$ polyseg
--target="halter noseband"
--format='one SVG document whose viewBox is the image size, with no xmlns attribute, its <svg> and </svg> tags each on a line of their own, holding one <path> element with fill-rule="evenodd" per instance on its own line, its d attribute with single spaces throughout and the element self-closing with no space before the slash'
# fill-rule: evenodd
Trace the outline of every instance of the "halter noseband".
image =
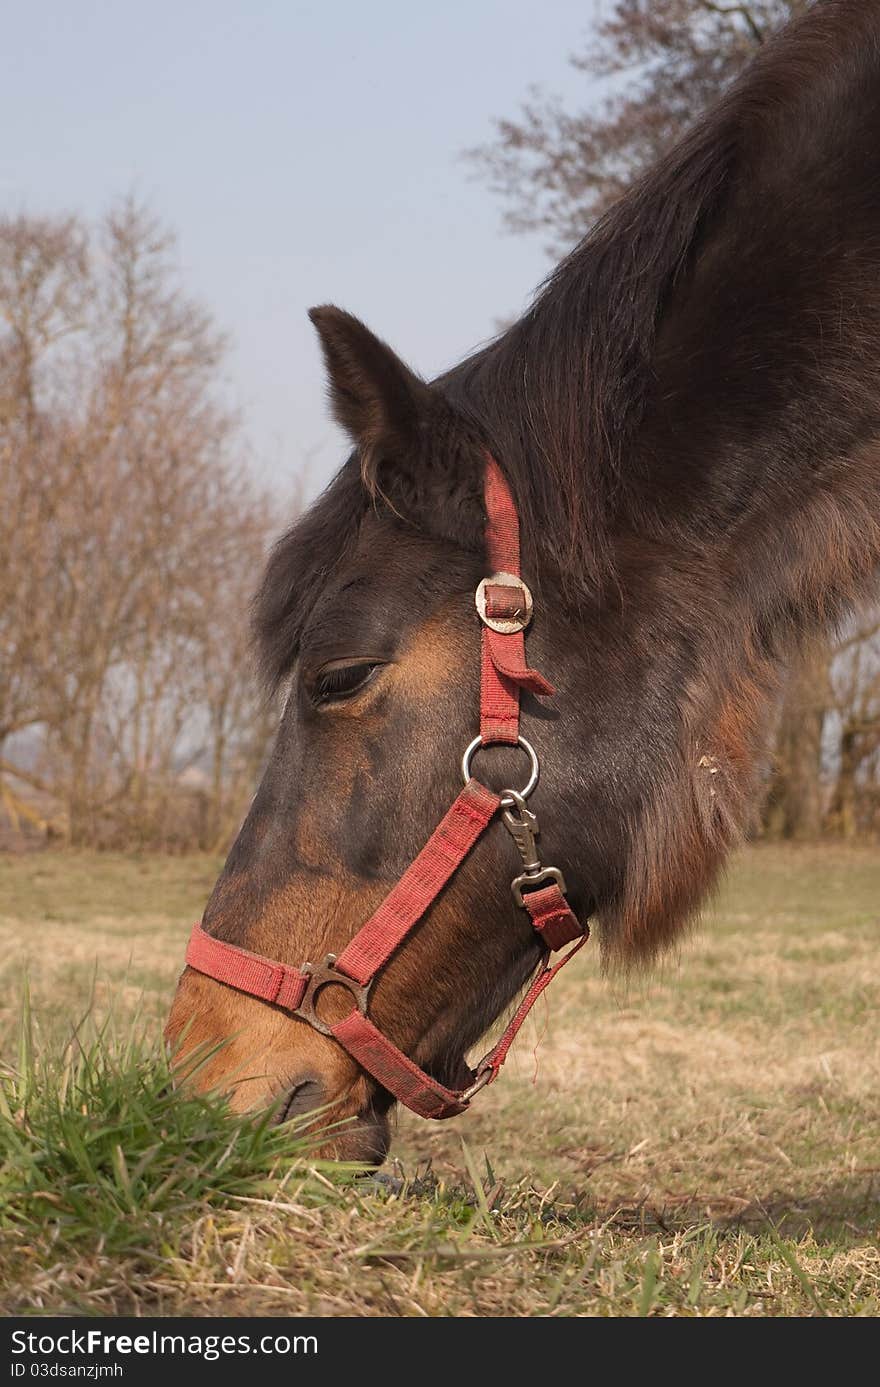
<svg viewBox="0 0 880 1387">
<path fill-rule="evenodd" d="M 539 778 L 537 753 L 519 732 L 520 689 L 549 696 L 554 687 L 526 664 L 523 633 L 532 616 L 532 596 L 520 576 L 519 523 L 512 495 L 495 460 L 488 456 L 485 475 L 486 545 L 492 576 L 479 582 L 475 600 L 482 626 L 480 733 L 467 747 L 462 764 L 464 787 L 416 859 L 338 957 L 329 953 L 320 965 L 289 966 L 213 938 L 196 923 L 185 956 L 188 966 L 222 983 L 281 1008 L 338 1042 L 365 1071 L 402 1103 L 423 1117 L 441 1119 L 464 1112 L 475 1094 L 497 1076 L 515 1036 L 538 997 L 589 936 L 588 926 L 579 922 L 567 902 L 565 882 L 558 868 L 542 866 L 536 846 L 538 819 L 525 805 Z M 528 913 L 545 950 L 543 965 L 497 1043 L 472 1072 L 470 1086 L 455 1092 L 423 1071 L 372 1023 L 368 1015 L 369 992 L 376 975 L 400 947 L 499 811 L 521 854 L 523 871 L 511 884 L 515 900 Z M 471 776 L 471 763 L 479 748 L 498 743 L 521 747 L 530 757 L 531 773 L 522 791 L 492 792 Z M 330 1024 L 316 1014 L 317 995 L 329 984 L 349 991 L 355 1006 L 343 1020 Z M 549 956 L 571 942 L 575 945 L 554 964 Z"/>
</svg>

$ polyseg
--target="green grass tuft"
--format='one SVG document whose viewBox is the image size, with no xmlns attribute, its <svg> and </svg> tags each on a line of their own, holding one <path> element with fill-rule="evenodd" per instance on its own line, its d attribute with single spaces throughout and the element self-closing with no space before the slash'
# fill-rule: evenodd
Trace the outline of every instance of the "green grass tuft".
<svg viewBox="0 0 880 1387">
<path fill-rule="evenodd" d="M 260 1198 L 317 1169 L 308 1159 L 317 1139 L 292 1122 L 272 1126 L 272 1112 L 254 1116 L 233 1116 L 221 1097 L 174 1090 L 165 1053 L 134 1019 L 119 1033 L 111 1016 L 97 1025 L 89 1011 L 61 1051 L 42 1050 L 26 988 L 19 1021 L 16 1064 L 0 1066 L 0 1231 L 23 1245 L 50 1250 L 54 1257 L 91 1250 L 107 1257 L 137 1253 L 165 1258 L 179 1246 L 181 1232 L 209 1209 L 227 1208 L 243 1198 Z M 315 1184 L 313 1194 L 322 1203 L 329 1197 L 327 1184 Z M 333 1172 L 345 1177 L 349 1168 L 339 1166 Z"/>
</svg>

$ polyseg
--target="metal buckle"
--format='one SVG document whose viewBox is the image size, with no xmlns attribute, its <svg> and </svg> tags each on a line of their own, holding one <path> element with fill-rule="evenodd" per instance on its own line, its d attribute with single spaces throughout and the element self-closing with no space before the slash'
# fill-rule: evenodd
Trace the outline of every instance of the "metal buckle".
<svg viewBox="0 0 880 1387">
<path fill-rule="evenodd" d="M 489 1084 L 493 1078 L 496 1071 L 483 1059 L 475 1072 L 475 1078 L 472 1084 L 458 1095 L 460 1102 L 469 1103 L 473 1097 Z"/>
<path fill-rule="evenodd" d="M 492 630 L 502 634 L 514 634 L 524 630 L 531 622 L 533 610 L 533 600 L 528 586 L 516 575 L 502 571 L 481 580 L 475 592 L 475 605 L 481 621 Z M 513 616 L 500 618 L 488 616 L 486 610 L 486 589 L 490 586 L 512 587 L 520 589 L 522 596 L 521 606 Z"/>
<path fill-rule="evenodd" d="M 300 972 L 307 977 L 306 989 L 298 1007 L 292 1015 L 304 1020 L 322 1035 L 332 1036 L 331 1026 L 318 1017 L 315 1007 L 317 996 L 324 987 L 330 985 L 343 986 L 355 1000 L 357 1010 L 366 1017 L 368 996 L 371 984 L 362 985 L 336 968 L 337 955 L 329 952 L 321 965 L 303 963 Z"/>
<path fill-rule="evenodd" d="M 526 872 L 514 879 L 511 884 L 511 890 L 517 904 L 522 907 L 526 907 L 523 897 L 523 888 L 535 886 L 546 880 L 551 879 L 555 881 L 563 895 L 567 895 L 567 889 L 563 874 L 560 869 L 553 867 L 547 867 L 533 873 Z"/>
</svg>

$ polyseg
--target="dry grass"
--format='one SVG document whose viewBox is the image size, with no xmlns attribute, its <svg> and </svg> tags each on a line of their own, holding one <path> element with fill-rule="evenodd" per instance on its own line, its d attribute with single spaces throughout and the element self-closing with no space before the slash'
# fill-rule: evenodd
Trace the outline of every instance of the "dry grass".
<svg viewBox="0 0 880 1387">
<path fill-rule="evenodd" d="M 113 1257 L 96 1244 L 53 1256 L 51 1229 L 0 1254 L 4 1308 L 129 1313 L 288 1313 L 408 1315 L 875 1314 L 880 1310 L 880 1048 L 876 1024 L 880 979 L 880 855 L 870 850 L 753 848 L 741 856 L 722 896 L 694 941 L 658 977 L 625 987 L 602 980 L 588 948 L 565 975 L 511 1061 L 510 1071 L 463 1120 L 438 1125 L 401 1118 L 390 1182 L 339 1190 L 299 1170 L 280 1192 L 170 1219 L 166 1238 Z M 0 1029 L 9 1046 L 22 962 L 28 958 L 36 1007 L 60 1037 L 90 992 L 97 958 L 99 1010 L 114 996 L 117 1011 L 141 1004 L 157 1020 L 167 1003 L 188 928 L 218 865 L 210 860 L 47 855 L 0 861 L 0 934 L 5 984 Z"/>
</svg>

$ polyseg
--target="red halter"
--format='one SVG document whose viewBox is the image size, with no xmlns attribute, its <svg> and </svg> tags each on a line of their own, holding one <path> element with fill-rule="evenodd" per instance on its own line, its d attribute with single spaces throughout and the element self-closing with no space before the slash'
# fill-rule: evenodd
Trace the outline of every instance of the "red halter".
<svg viewBox="0 0 880 1387">
<path fill-rule="evenodd" d="M 427 843 L 385 899 L 338 957 L 329 954 L 321 965 L 294 968 L 218 940 L 195 924 L 186 952 L 186 964 L 216 980 L 283 1009 L 335 1040 L 395 1098 L 425 1118 L 445 1118 L 464 1112 L 474 1095 L 497 1076 L 514 1038 L 539 995 L 588 938 L 588 926 L 580 924 L 569 907 L 560 870 L 541 865 L 536 848 L 537 820 L 525 805 L 538 780 L 538 757 L 519 731 L 519 690 L 550 695 L 554 687 L 526 664 L 523 633 L 532 616 L 532 596 L 520 576 L 519 523 L 511 493 L 496 462 L 488 456 L 485 479 L 486 545 L 492 576 L 480 581 L 475 602 L 482 622 L 480 733 L 465 750 L 463 762 L 464 787 Z M 399 948 L 499 811 L 523 859 L 523 872 L 511 883 L 515 899 L 527 911 L 546 950 L 542 966 L 497 1044 L 478 1064 L 469 1087 L 454 1092 L 430 1077 L 374 1026 L 367 1014 L 369 991 L 375 976 Z M 492 793 L 469 774 L 476 750 L 493 742 L 520 746 L 531 758 L 531 774 L 524 790 Z M 318 993 L 327 985 L 343 986 L 356 1003 L 351 1013 L 331 1026 L 316 1014 Z M 553 965 L 550 954 L 577 940 L 573 948 Z"/>
</svg>

